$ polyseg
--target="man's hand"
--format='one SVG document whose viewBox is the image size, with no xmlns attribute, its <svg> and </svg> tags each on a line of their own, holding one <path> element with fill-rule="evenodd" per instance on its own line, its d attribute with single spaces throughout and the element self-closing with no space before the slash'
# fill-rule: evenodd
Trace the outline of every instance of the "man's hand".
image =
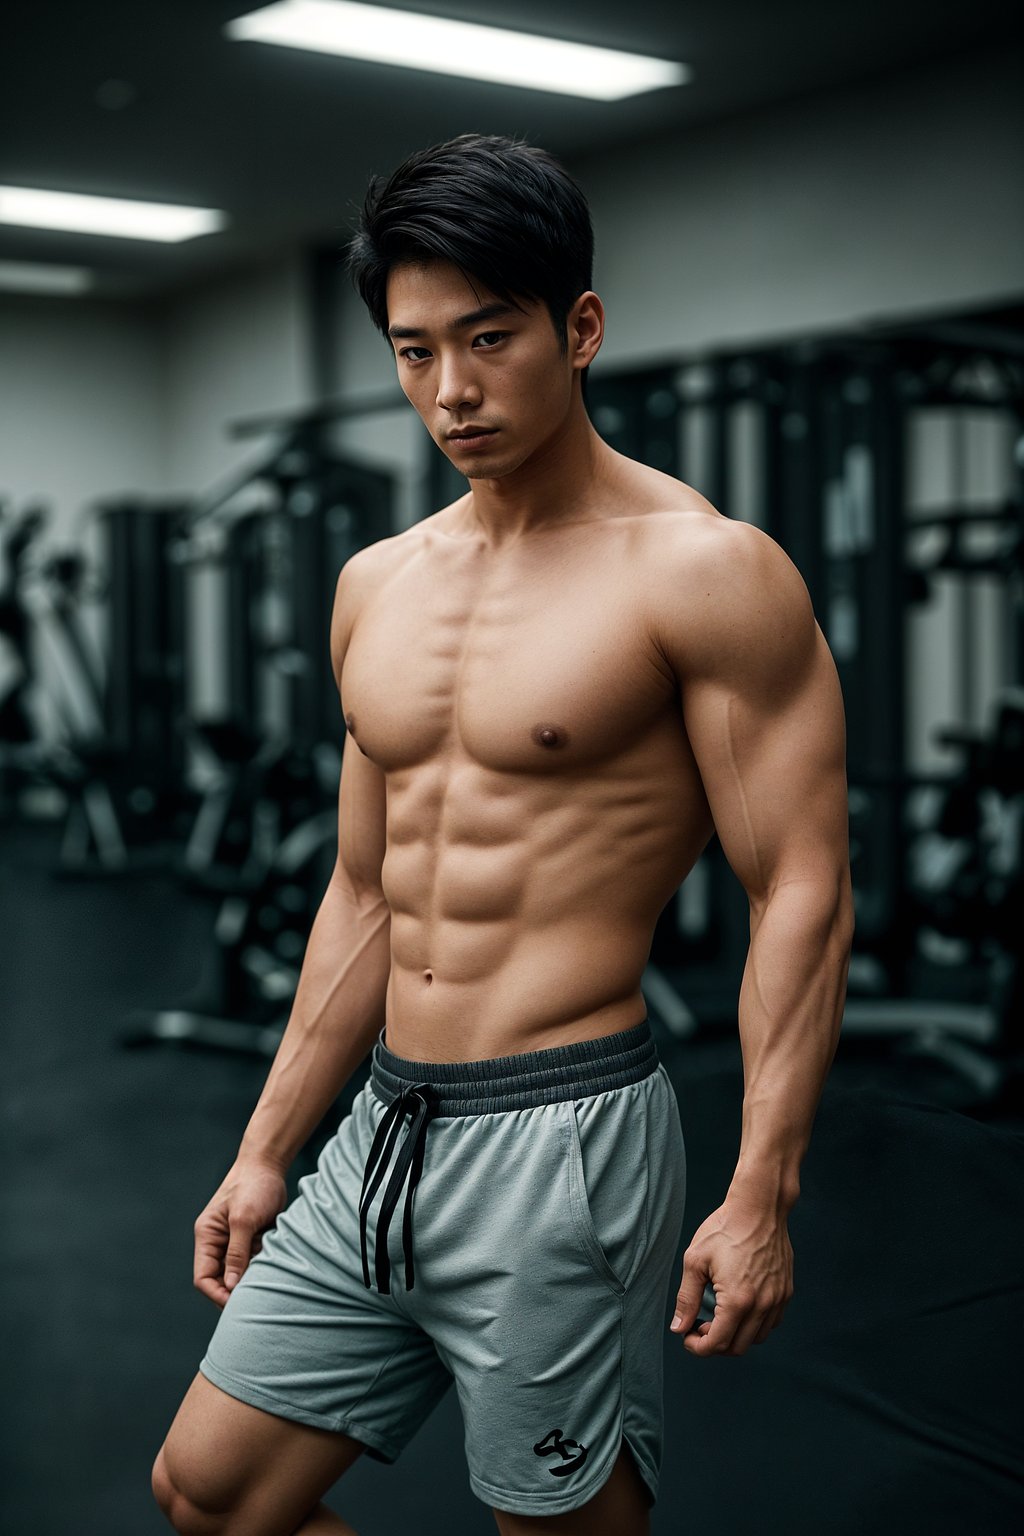
<svg viewBox="0 0 1024 1536">
<path fill-rule="evenodd" d="M 754 1196 L 733 1194 L 699 1226 L 684 1256 L 682 1278 L 671 1328 L 682 1336 L 684 1346 L 692 1355 L 743 1355 L 751 1344 L 761 1344 L 778 1324 L 793 1293 L 793 1255 L 785 1215 L 779 1215 Z M 704 1288 L 710 1278 L 716 1297 L 714 1318 L 694 1328 Z"/>
<path fill-rule="evenodd" d="M 221 1185 L 195 1222 L 194 1286 L 222 1308 L 247 1267 L 252 1255 L 260 1251 L 262 1233 L 270 1228 L 287 1203 L 287 1188 L 284 1174 L 276 1165 L 249 1158 L 238 1158 Z"/>
</svg>

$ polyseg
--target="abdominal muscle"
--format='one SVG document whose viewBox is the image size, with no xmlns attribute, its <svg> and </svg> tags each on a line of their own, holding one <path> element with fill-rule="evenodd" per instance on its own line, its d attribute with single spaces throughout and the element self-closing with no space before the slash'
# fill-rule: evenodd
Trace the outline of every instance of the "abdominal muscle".
<svg viewBox="0 0 1024 1536">
<path fill-rule="evenodd" d="M 388 847 L 381 876 L 391 912 L 391 970 L 386 1000 L 385 1044 L 398 1055 L 421 1061 L 471 1061 L 585 1040 L 630 1029 L 647 1015 L 640 984 L 658 915 L 699 852 L 701 814 L 680 816 L 678 780 L 670 798 L 610 776 L 571 782 L 572 776 L 520 780 L 464 764 L 463 771 L 446 774 L 444 792 L 432 796 L 415 775 L 388 791 Z"/>
</svg>

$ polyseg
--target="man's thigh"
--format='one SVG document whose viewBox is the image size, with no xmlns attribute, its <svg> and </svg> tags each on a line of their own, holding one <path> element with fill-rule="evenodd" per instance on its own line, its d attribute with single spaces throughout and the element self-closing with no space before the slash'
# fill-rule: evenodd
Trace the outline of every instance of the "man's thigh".
<svg viewBox="0 0 1024 1536">
<path fill-rule="evenodd" d="M 486 1505 L 509 1516 L 555 1519 L 583 1508 L 606 1489 L 626 1440 L 647 1488 L 656 1493 L 663 1435 L 663 1363 L 667 1304 L 682 1222 L 685 1174 L 678 1115 L 667 1075 L 659 1071 L 638 1082 L 595 1095 L 517 1110 L 437 1121 L 417 1197 L 417 1283 L 408 1304 L 455 1380 L 465 1426 L 465 1445 L 471 1488 Z"/>
<path fill-rule="evenodd" d="M 360 1190 L 367 1153 L 382 1107 L 364 1091 L 321 1153 L 315 1173 L 299 1179 L 297 1195 L 263 1236 L 261 1251 L 255 1255 L 222 1310 L 198 1370 L 214 1387 L 250 1406 L 313 1428 L 347 1435 L 365 1445 L 371 1458 L 392 1463 L 452 1383 L 427 1334 L 404 1312 L 398 1297 L 364 1286 L 359 1233 Z"/>
<path fill-rule="evenodd" d="M 365 1445 L 349 1435 L 292 1421 L 233 1398 L 198 1373 L 181 1403 L 153 1469 L 153 1492 L 168 1518 L 179 1528 L 195 1529 L 198 1516 L 254 1536 L 276 1536 L 293 1532 L 329 1489 L 364 1451 Z"/>
</svg>

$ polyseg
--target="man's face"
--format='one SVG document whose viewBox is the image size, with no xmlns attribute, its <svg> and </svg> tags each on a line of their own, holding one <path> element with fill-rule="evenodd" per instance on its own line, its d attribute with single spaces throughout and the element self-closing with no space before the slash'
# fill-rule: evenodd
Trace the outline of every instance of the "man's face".
<svg viewBox="0 0 1024 1536">
<path fill-rule="evenodd" d="M 387 288 L 389 328 L 400 384 L 432 436 L 458 470 L 468 477 L 495 478 L 511 473 L 558 434 L 572 401 L 573 364 L 562 350 L 549 312 L 543 304 L 520 299 L 521 309 L 506 304 L 450 264 L 440 261 L 422 265 L 403 264 L 390 271 Z"/>
</svg>

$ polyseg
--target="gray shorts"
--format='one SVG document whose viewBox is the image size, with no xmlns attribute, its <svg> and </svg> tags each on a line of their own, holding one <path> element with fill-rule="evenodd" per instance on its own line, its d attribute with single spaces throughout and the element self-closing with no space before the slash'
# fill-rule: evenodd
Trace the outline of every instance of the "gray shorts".
<svg viewBox="0 0 1024 1536">
<path fill-rule="evenodd" d="M 645 1020 L 630 1030 L 574 1044 L 471 1062 L 427 1063 L 395 1056 L 380 1037 L 373 1049 L 370 1078 L 248 1266 L 221 1313 L 199 1370 L 234 1397 L 284 1417 L 352 1435 L 379 1461 L 394 1461 L 454 1380 L 462 1410 L 470 1487 L 489 1506 L 514 1513 L 554 1515 L 583 1505 L 606 1482 L 624 1437 L 654 1500 L 657 1494 L 663 1439 L 663 1359 L 671 1300 L 678 1285 L 686 1171 L 684 1145 L 676 1097 Z"/>
</svg>

